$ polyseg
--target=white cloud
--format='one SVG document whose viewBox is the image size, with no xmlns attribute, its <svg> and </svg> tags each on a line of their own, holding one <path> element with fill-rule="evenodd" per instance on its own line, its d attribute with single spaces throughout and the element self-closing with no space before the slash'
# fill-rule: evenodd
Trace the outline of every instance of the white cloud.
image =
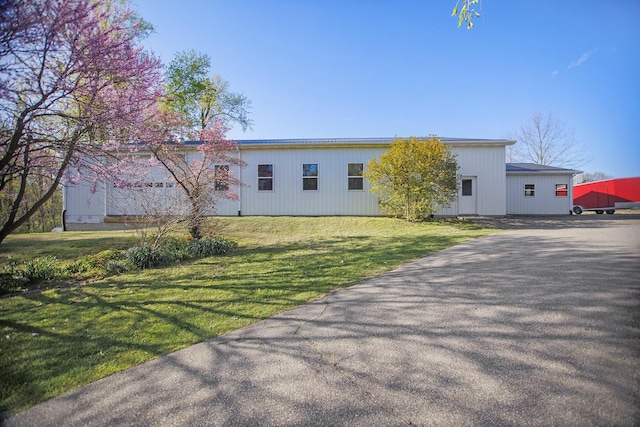
<svg viewBox="0 0 640 427">
<path fill-rule="evenodd" d="M 567 68 L 569 69 L 580 66 L 583 63 L 589 59 L 597 50 L 597 48 L 588 51 L 583 54 L 582 55 L 578 60 L 571 63 Z"/>
<path fill-rule="evenodd" d="M 553 71 L 551 74 L 551 77 L 554 78 L 559 74 L 559 71 L 555 70 L 557 71 Z"/>
</svg>

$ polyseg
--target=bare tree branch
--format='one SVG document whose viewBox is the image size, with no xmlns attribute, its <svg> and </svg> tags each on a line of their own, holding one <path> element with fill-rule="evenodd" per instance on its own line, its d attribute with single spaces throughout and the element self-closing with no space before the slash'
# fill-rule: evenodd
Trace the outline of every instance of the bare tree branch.
<svg viewBox="0 0 640 427">
<path fill-rule="evenodd" d="M 520 130 L 513 139 L 518 141 L 511 154 L 512 161 L 531 162 L 538 164 L 550 166 L 576 168 L 585 164 L 588 160 L 585 154 L 585 149 L 576 136 L 574 130 L 567 128 L 566 123 L 554 117 L 552 113 L 534 113 L 528 123 L 521 126 Z"/>
</svg>

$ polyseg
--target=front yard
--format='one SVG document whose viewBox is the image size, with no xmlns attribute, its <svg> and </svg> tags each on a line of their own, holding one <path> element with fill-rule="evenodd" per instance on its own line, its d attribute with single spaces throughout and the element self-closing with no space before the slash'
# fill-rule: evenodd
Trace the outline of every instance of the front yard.
<svg viewBox="0 0 640 427">
<path fill-rule="evenodd" d="M 27 408 L 34 404 L 125 369 L 260 320 L 320 297 L 333 289 L 347 287 L 430 253 L 496 231 L 457 221 L 413 223 L 387 218 L 336 217 L 316 218 L 265 217 L 217 218 L 217 230 L 225 237 L 236 241 L 240 245 L 234 254 L 178 263 L 163 267 L 126 273 L 83 283 L 65 283 L 57 288 L 0 299 L 0 409 L 5 416 Z M 9 236 L 0 247 L 0 266 L 13 262 L 21 262 L 37 256 L 52 255 L 61 260 L 68 260 L 109 249 L 123 249 L 136 243 L 130 232 L 68 232 Z"/>
</svg>

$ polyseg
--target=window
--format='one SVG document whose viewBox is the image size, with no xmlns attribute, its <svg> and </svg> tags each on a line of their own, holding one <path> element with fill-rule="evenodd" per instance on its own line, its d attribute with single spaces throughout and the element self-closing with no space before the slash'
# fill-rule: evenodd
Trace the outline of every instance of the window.
<svg viewBox="0 0 640 427">
<path fill-rule="evenodd" d="M 258 191 L 273 191 L 273 164 L 258 164 Z"/>
<path fill-rule="evenodd" d="M 461 192 L 462 190 L 462 196 L 472 196 L 472 180 L 470 179 L 463 179 L 461 183 L 462 185 Z"/>
<path fill-rule="evenodd" d="M 215 182 L 214 187 L 215 191 L 227 191 L 229 188 L 229 165 L 214 165 L 214 180 Z"/>
<path fill-rule="evenodd" d="M 531 197 L 535 196 L 535 185 L 533 184 L 525 184 L 525 197 Z"/>
<path fill-rule="evenodd" d="M 556 184 L 555 189 L 555 195 L 558 197 L 564 197 L 568 196 L 567 185 L 568 184 Z"/>
<path fill-rule="evenodd" d="M 318 164 L 303 164 L 303 190 L 318 190 Z"/>
<path fill-rule="evenodd" d="M 363 163 L 348 163 L 348 190 L 363 190 Z"/>
</svg>

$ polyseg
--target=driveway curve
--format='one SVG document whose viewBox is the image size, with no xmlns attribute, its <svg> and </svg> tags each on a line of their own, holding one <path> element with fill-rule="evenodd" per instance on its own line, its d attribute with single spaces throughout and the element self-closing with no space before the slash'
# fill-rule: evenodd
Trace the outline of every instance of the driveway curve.
<svg viewBox="0 0 640 427">
<path fill-rule="evenodd" d="M 532 220 L 527 227 L 520 226 L 455 246 L 304 306 L 112 376 L 36 406 L 3 422 L 8 426 L 171 425 L 267 426 L 335 425 L 364 426 L 440 425 L 445 426 L 640 425 L 640 218 L 633 216 L 606 219 L 584 216 L 578 219 L 551 221 Z"/>
</svg>

